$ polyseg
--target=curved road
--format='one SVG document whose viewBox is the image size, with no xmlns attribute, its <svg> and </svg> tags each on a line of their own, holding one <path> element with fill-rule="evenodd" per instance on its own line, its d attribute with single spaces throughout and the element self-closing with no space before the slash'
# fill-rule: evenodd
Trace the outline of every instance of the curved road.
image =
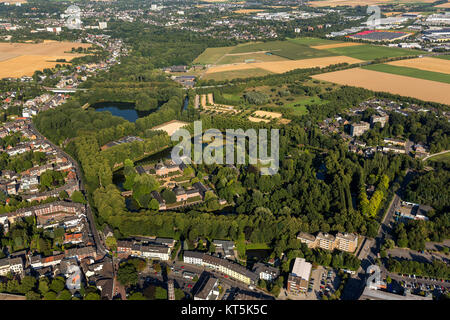
<svg viewBox="0 0 450 320">
<path fill-rule="evenodd" d="M 81 169 L 77 161 L 74 160 L 70 155 L 65 152 L 59 147 L 53 143 L 38 131 L 34 124 L 30 122 L 30 128 L 36 135 L 39 138 L 46 141 L 49 144 L 55 149 L 57 150 L 74 164 L 77 176 L 79 180 L 80 189 L 83 194 L 86 194 L 84 184 L 81 178 L 82 177 L 81 173 Z M 91 233 L 94 239 L 95 246 L 97 251 L 97 255 L 104 256 L 107 252 L 96 227 L 91 207 L 88 202 L 86 206 L 87 208 L 87 216 Z"/>
</svg>

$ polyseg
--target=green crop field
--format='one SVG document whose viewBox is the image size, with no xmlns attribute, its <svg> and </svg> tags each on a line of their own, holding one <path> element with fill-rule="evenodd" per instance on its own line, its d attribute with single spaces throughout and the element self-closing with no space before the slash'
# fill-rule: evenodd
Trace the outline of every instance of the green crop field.
<svg viewBox="0 0 450 320">
<path fill-rule="evenodd" d="M 310 46 L 314 46 L 323 45 L 333 44 L 342 43 L 342 41 L 338 41 L 309 37 L 304 37 L 300 38 L 288 38 L 288 41 L 298 44 Z"/>
<path fill-rule="evenodd" d="M 289 59 L 293 60 L 324 57 L 332 56 L 337 55 L 326 50 L 319 50 L 308 47 L 310 46 L 295 43 L 291 41 L 271 41 L 263 43 L 252 43 L 241 45 L 234 47 L 230 53 L 242 53 L 264 51 L 268 51 L 275 55 Z"/>
<path fill-rule="evenodd" d="M 370 70 L 377 71 L 399 75 L 428 80 L 446 83 L 450 83 L 450 74 L 439 73 L 406 67 L 395 66 L 391 65 L 383 64 L 377 64 L 373 65 L 363 66 L 362 68 Z"/>
<path fill-rule="evenodd" d="M 445 59 L 446 60 L 450 60 L 450 55 L 441 55 L 439 56 L 435 56 L 435 58 Z"/>
<path fill-rule="evenodd" d="M 396 57 L 412 55 L 420 55 L 422 52 L 416 50 L 412 50 L 379 46 L 371 45 L 357 45 L 359 46 L 354 46 L 335 48 L 330 49 L 326 50 L 334 53 L 338 55 L 342 55 L 347 56 L 358 59 L 365 60 L 373 60 L 379 58 Z"/>
</svg>

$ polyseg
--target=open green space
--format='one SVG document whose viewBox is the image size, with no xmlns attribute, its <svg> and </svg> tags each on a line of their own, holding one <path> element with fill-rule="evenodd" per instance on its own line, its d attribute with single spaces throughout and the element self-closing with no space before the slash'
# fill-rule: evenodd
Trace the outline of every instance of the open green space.
<svg viewBox="0 0 450 320">
<path fill-rule="evenodd" d="M 193 62 L 193 64 L 213 64 L 218 60 L 224 55 L 230 52 L 233 48 L 234 47 L 218 47 L 216 48 L 208 48 L 199 55 Z"/>
<path fill-rule="evenodd" d="M 268 41 L 270 42 L 256 43 L 250 43 L 234 47 L 230 53 L 242 53 L 264 51 L 268 51 L 275 55 L 289 59 L 293 60 L 313 58 L 326 57 L 335 55 L 336 54 L 326 50 L 321 50 L 315 49 L 303 44 L 298 44 L 292 41 Z"/>
<path fill-rule="evenodd" d="M 377 64 L 373 65 L 363 66 L 362 68 L 370 70 L 388 73 L 406 76 L 416 78 L 446 83 L 450 83 L 450 74 L 447 74 L 417 69 L 413 68 L 396 66 L 384 64 Z"/>
<path fill-rule="evenodd" d="M 332 44 L 342 43 L 342 41 L 337 41 L 325 39 L 309 37 L 302 37 L 300 38 L 288 38 L 288 41 L 298 44 L 312 46 L 314 46 Z"/>
<path fill-rule="evenodd" d="M 253 69 L 236 70 L 220 72 L 210 73 L 204 74 L 206 75 L 202 78 L 205 80 L 217 80 L 215 81 L 229 80 L 237 78 L 245 78 L 263 76 L 270 74 L 272 74 L 272 72 L 263 69 L 257 68 L 251 68 Z"/>
<path fill-rule="evenodd" d="M 450 55 L 441 55 L 439 56 L 434 56 L 434 58 L 438 58 L 448 60 L 450 60 Z"/>
<path fill-rule="evenodd" d="M 360 45 L 356 46 L 351 46 L 347 47 L 333 48 L 326 50 L 327 51 L 332 52 L 338 55 L 342 55 L 347 56 L 358 59 L 365 60 L 373 60 L 379 58 L 385 58 L 405 56 L 414 55 L 420 55 L 422 52 L 416 50 L 412 50 L 397 48 L 386 47 L 373 45 Z"/>
<path fill-rule="evenodd" d="M 446 153 L 434 156 L 426 160 L 426 161 L 439 162 L 443 162 L 449 164 L 450 164 L 450 152 L 448 152 Z"/>
</svg>

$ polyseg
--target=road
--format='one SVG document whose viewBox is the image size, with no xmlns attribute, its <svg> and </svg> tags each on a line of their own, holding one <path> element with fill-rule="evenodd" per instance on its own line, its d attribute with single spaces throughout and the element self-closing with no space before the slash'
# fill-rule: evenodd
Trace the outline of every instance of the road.
<svg viewBox="0 0 450 320">
<path fill-rule="evenodd" d="M 377 256 L 386 238 L 391 238 L 391 233 L 393 225 L 393 218 L 395 211 L 395 209 L 402 199 L 400 197 L 404 189 L 414 176 L 414 173 L 408 169 L 405 177 L 399 190 L 395 194 L 380 224 L 377 237 L 370 244 L 367 248 L 367 254 L 362 256 L 361 263 L 361 267 L 356 274 L 349 278 L 341 296 L 341 300 L 357 300 L 361 295 L 366 284 L 367 275 L 366 271 L 369 266 L 376 263 Z M 382 266 L 382 276 L 386 274 L 386 270 Z"/>
<path fill-rule="evenodd" d="M 70 155 L 65 152 L 59 147 L 53 143 L 38 131 L 32 122 L 30 125 L 30 130 L 32 130 L 38 138 L 46 141 L 53 148 L 57 150 L 65 157 L 74 164 L 77 176 L 79 180 L 80 187 L 80 191 L 86 194 L 86 192 L 82 178 L 81 180 L 82 174 L 81 169 L 77 161 L 74 160 Z M 88 202 L 86 211 L 90 230 L 90 232 L 94 239 L 94 243 L 97 251 L 97 255 L 101 257 L 105 255 L 107 252 L 96 227 L 91 207 Z"/>
</svg>

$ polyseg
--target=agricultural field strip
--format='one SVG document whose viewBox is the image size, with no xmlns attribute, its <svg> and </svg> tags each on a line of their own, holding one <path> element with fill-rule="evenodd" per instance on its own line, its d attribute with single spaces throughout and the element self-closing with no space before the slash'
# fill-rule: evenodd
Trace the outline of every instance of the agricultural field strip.
<svg viewBox="0 0 450 320">
<path fill-rule="evenodd" d="M 450 84 L 398 75 L 358 68 L 344 70 L 321 74 L 312 76 L 314 79 L 337 83 L 343 85 L 347 85 L 364 88 L 375 91 L 387 92 L 404 96 L 408 96 L 423 100 L 441 103 L 448 104 L 448 92 L 450 92 Z"/>
<path fill-rule="evenodd" d="M 412 68 L 406 67 L 395 66 L 386 64 L 377 64 L 371 65 L 362 67 L 362 68 L 370 70 L 405 76 L 414 78 L 427 80 L 441 82 L 450 84 L 450 74 L 434 72 Z"/>
<path fill-rule="evenodd" d="M 439 59 L 428 57 L 421 57 L 423 58 L 408 59 L 389 62 L 387 64 L 396 66 L 405 67 L 423 70 L 434 72 L 450 74 L 450 60 Z"/>
<path fill-rule="evenodd" d="M 316 58 L 296 60 L 267 62 L 253 63 L 246 64 L 246 63 L 226 65 L 223 65 L 212 67 L 206 71 L 206 74 L 221 72 L 231 71 L 236 70 L 246 70 L 251 69 L 258 68 L 270 71 L 276 73 L 282 73 L 290 71 L 296 69 L 305 68 L 322 67 L 326 67 L 333 64 L 343 63 L 347 63 L 351 64 L 358 63 L 362 62 L 362 60 L 344 56 L 331 56 L 333 57 Z"/>
</svg>

